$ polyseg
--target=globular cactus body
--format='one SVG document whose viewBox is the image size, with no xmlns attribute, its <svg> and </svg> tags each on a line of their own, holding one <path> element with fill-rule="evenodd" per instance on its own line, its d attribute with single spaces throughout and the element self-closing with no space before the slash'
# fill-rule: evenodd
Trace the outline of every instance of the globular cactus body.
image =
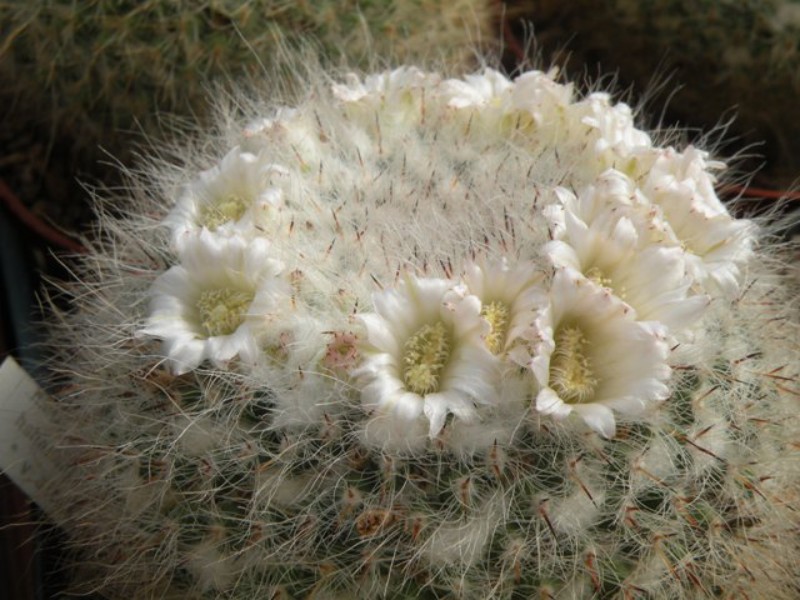
<svg viewBox="0 0 800 600">
<path fill-rule="evenodd" d="M 660 146 L 633 124 L 631 109 L 598 92 L 581 97 L 552 74 L 529 70 L 512 80 L 491 69 L 459 79 L 406 67 L 332 83 L 314 67 L 303 73 L 309 93 L 287 106 L 282 98 L 241 102 L 245 118 L 187 152 L 180 168 L 154 162 L 151 176 L 132 186 L 128 216 L 103 219 L 108 237 L 84 263 L 74 290 L 76 307 L 53 337 L 70 358 L 60 364 L 68 384 L 55 391 L 59 428 L 54 433 L 66 467 L 52 489 L 65 499 L 57 516 L 76 543 L 80 581 L 113 597 L 284 598 L 604 598 L 793 597 L 797 592 L 797 384 L 796 313 L 774 252 L 752 222 L 732 217 L 714 193 L 715 162 L 699 149 Z"/>
</svg>

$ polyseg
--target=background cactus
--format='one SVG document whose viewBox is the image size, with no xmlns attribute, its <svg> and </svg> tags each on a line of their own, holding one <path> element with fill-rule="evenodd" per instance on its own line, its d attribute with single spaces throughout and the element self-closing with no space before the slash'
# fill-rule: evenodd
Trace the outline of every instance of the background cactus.
<svg viewBox="0 0 800 600">
<path fill-rule="evenodd" d="M 651 92 L 655 84 L 669 76 L 669 81 L 660 95 L 668 104 L 666 112 L 668 120 L 702 130 L 719 121 L 734 119 L 729 125 L 730 151 L 753 144 L 753 169 L 765 158 L 770 169 L 762 174 L 775 186 L 791 186 L 797 177 L 800 161 L 796 121 L 792 116 L 800 94 L 798 40 L 800 29 L 800 4 L 794 0 L 767 0 L 759 2 L 660 0 L 617 0 L 600 4 L 581 0 L 567 3 L 550 1 L 528 2 L 523 0 L 513 3 L 509 13 L 533 21 L 538 46 L 546 55 L 577 70 L 586 68 L 590 73 L 617 72 L 621 84 L 633 86 L 639 94 Z"/>
<path fill-rule="evenodd" d="M 50 490 L 63 500 L 54 518 L 71 535 L 76 561 L 75 592 L 97 591 L 118 598 L 607 598 L 796 597 L 798 590 L 798 375 L 796 295 L 782 271 L 778 245 L 765 228 L 757 236 L 751 222 L 733 218 L 715 198 L 711 170 L 720 166 L 682 143 L 676 131 L 659 141 L 680 147 L 669 151 L 632 124 L 630 108 L 597 94 L 580 96 L 552 75 L 531 71 L 512 81 L 493 70 L 456 80 L 409 68 L 346 80 L 313 66 L 293 72 L 307 94 L 237 98 L 237 113 L 223 110 L 217 129 L 189 140 L 175 164 L 154 158 L 143 176 L 132 174 L 122 218 L 99 209 L 104 236 L 63 289 L 75 306 L 53 326 L 53 438 L 64 476 Z M 638 360 L 640 343 L 669 353 L 637 395 L 645 411 L 615 404 L 612 434 L 579 411 L 597 400 L 566 401 L 573 414 L 547 414 L 536 366 L 548 334 L 564 354 L 563 337 L 543 329 L 553 289 L 571 272 L 555 261 L 553 242 L 569 240 L 561 217 L 583 201 L 600 203 L 606 195 L 649 243 L 681 258 L 682 309 L 669 327 L 637 320 L 610 279 L 588 270 L 574 284 L 625 312 L 613 317 L 640 334 L 625 353 L 602 360 L 589 349 L 586 367 L 599 379 L 615 364 Z M 415 312 L 401 301 L 415 296 L 419 306 L 437 285 L 465 320 L 478 322 L 487 347 L 469 346 L 483 381 L 460 384 L 495 390 L 462 406 L 451 397 L 442 426 L 435 426 L 436 409 L 425 385 L 396 404 L 425 402 L 425 412 L 409 418 L 380 403 L 387 392 L 373 380 L 383 367 L 381 348 Z M 221 268 L 233 253 L 264 252 L 284 265 L 272 284 L 275 298 L 266 313 L 248 314 L 226 299 L 213 312 L 195 297 L 184 307 L 172 274 L 192 278 L 191 251 L 223 253 L 199 271 L 241 277 L 255 267 Z M 435 337 L 422 327 L 395 346 L 405 362 L 444 361 L 444 371 L 427 363 L 443 382 L 458 345 L 461 322 L 439 321 L 445 328 L 434 358 L 420 359 Z M 726 233 L 704 250 L 698 238 L 672 240 L 682 224 L 670 212 L 691 199 L 691 219 Z M 259 354 L 253 361 L 245 345 L 232 357 L 222 344 L 242 343 L 254 317 Z M 658 170 L 687 159 L 687 172 L 659 179 Z M 516 281 L 513 302 L 502 293 Z M 417 383 L 405 370 L 405 391 Z M 243 282 L 238 292 L 258 296 Z"/>
<path fill-rule="evenodd" d="M 336 59 L 343 56 L 366 65 L 377 55 L 391 54 L 401 61 L 423 52 L 440 53 L 454 64 L 470 64 L 475 41 L 492 36 L 489 3 L 463 1 L 445 5 L 416 1 L 283 3 L 269 0 L 234 3 L 200 1 L 127 3 L 95 1 L 77 5 L 67 2 L 5 2 L 3 7 L 5 36 L 2 65 L 5 101 L 33 117 L 32 102 L 42 111 L 37 115 L 45 127 L 69 133 L 87 150 L 99 141 L 109 144 L 110 135 L 138 128 L 148 132 L 159 132 L 158 113 L 176 113 L 202 119 L 208 110 L 207 85 L 216 77 L 259 76 L 259 61 L 269 62 L 272 56 L 301 35 L 318 35 L 321 54 Z"/>
</svg>

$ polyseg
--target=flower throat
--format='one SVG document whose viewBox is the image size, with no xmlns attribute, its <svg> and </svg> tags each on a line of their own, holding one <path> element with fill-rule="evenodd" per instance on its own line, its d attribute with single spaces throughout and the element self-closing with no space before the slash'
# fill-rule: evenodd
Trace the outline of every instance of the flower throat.
<svg viewBox="0 0 800 600">
<path fill-rule="evenodd" d="M 442 373 L 449 360 L 451 352 L 451 343 L 449 334 L 443 322 L 439 321 L 434 324 L 426 324 L 416 331 L 405 343 L 403 359 L 404 367 L 403 380 L 410 391 L 422 395 L 438 391 Z"/>
<path fill-rule="evenodd" d="M 594 376 L 591 363 L 586 353 L 588 342 L 579 327 L 563 327 L 558 330 L 555 336 L 555 349 L 551 357 L 549 378 L 552 389 L 567 403 L 582 403 L 591 401 L 598 385 L 598 380 Z"/>
<path fill-rule="evenodd" d="M 203 291 L 197 301 L 196 306 L 200 316 L 200 321 L 204 330 L 209 337 L 228 335 L 232 334 L 244 321 L 246 312 L 254 297 L 254 293 L 228 288 L 222 288 Z"/>
</svg>

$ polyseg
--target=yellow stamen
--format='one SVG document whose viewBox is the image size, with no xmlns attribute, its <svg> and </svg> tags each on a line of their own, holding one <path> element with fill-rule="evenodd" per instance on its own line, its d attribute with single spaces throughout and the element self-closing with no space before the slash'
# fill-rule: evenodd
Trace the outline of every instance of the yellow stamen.
<svg viewBox="0 0 800 600">
<path fill-rule="evenodd" d="M 563 327 L 555 334 L 555 349 L 551 357 L 549 377 L 552 389 L 567 403 L 582 403 L 591 401 L 598 385 L 598 381 L 593 375 L 591 363 L 586 353 L 586 348 L 589 343 L 584 336 L 582 331 L 577 327 Z"/>
<path fill-rule="evenodd" d="M 482 306 L 481 315 L 490 325 L 490 330 L 485 338 L 485 342 L 489 350 L 496 355 L 504 348 L 506 336 L 510 318 L 510 314 L 509 307 L 504 303 L 500 301 L 494 301 Z"/>
<path fill-rule="evenodd" d="M 617 296 L 625 301 L 627 294 L 626 285 L 615 285 L 612 279 L 606 275 L 604 271 L 596 266 L 594 266 L 586 271 L 586 277 L 603 287 L 612 289 Z"/>
<path fill-rule="evenodd" d="M 248 202 L 243 198 L 237 195 L 230 195 L 216 199 L 207 203 L 200 208 L 199 215 L 199 224 L 207 228 L 212 231 L 216 230 L 219 226 L 225 223 L 239 220 L 248 208 Z"/>
<path fill-rule="evenodd" d="M 594 266 L 586 271 L 586 277 L 599 285 L 603 287 L 612 287 L 612 280 L 608 277 L 605 274 L 598 266 Z"/>
<path fill-rule="evenodd" d="M 230 288 L 222 288 L 203 291 L 196 303 L 196 307 L 199 312 L 201 325 L 209 337 L 230 335 L 243 323 L 247 309 L 253 301 L 254 293 Z"/>
<path fill-rule="evenodd" d="M 403 380 L 410 391 L 422 395 L 438 391 L 441 375 L 449 360 L 451 352 L 450 336 L 444 324 L 439 321 L 434 324 L 426 324 L 414 333 L 406 342 L 404 348 L 405 352 L 403 357 L 404 369 Z"/>
</svg>

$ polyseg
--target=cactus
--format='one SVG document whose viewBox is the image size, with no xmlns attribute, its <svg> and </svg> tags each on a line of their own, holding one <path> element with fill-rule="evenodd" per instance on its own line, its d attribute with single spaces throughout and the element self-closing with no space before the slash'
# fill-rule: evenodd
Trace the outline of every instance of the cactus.
<svg viewBox="0 0 800 600">
<path fill-rule="evenodd" d="M 684 145 L 678 132 L 656 139 L 634 124 L 634 110 L 599 90 L 580 94 L 554 72 L 524 71 L 512 79 L 492 69 L 461 77 L 408 67 L 347 78 L 309 64 L 293 72 L 306 91 L 297 101 L 272 94 L 237 98 L 238 113 L 222 112 L 217 129 L 188 141 L 174 164 L 159 154 L 131 177 L 123 217 L 99 209 L 104 236 L 62 287 L 75 309 L 51 319 L 53 453 L 64 467 L 50 491 L 61 499 L 55 519 L 73 540 L 74 592 L 98 591 L 111 598 L 674 598 L 797 597 L 798 589 L 797 304 L 771 225 L 732 216 L 713 188 L 728 172 L 704 150 Z"/>
<path fill-rule="evenodd" d="M 399 60 L 409 60 L 428 52 L 440 52 L 455 64 L 470 65 L 476 42 L 492 39 L 492 12 L 488 1 L 463 0 L 446 4 L 417 0 L 359 2 L 352 0 L 323 2 L 264 0 L 237 2 L 206 0 L 123 2 L 96 0 L 86 2 L 14 0 L 0 4 L 2 43 L 0 47 L 0 74 L 3 101 L 7 104 L 6 127 L 24 121 L 26 130 L 33 124 L 53 139 L 70 139 L 70 156 L 82 169 L 98 173 L 95 163 L 109 153 L 123 161 L 130 160 L 130 132 L 161 138 L 165 126 L 161 114 L 177 115 L 203 123 L 209 117 L 209 83 L 222 79 L 258 78 L 263 67 L 303 36 L 316 36 L 321 54 L 367 65 L 378 55 L 392 54 Z"/>
</svg>

